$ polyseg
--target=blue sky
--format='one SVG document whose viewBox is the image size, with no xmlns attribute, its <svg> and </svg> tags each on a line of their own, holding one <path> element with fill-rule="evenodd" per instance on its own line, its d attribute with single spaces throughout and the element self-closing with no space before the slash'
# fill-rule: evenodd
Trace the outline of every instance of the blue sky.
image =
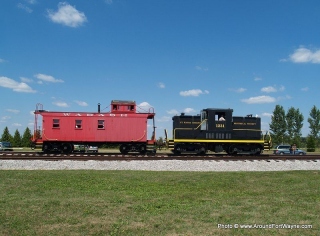
<svg viewBox="0 0 320 236">
<path fill-rule="evenodd" d="M 74 0 L 64 1 L 24 0 L 5 0 L 1 2 L 0 15 L 0 27 L 1 31 L 0 46 L 0 133 L 7 125 L 12 135 L 17 128 L 22 133 L 27 126 L 33 129 L 34 117 L 32 113 L 37 103 L 43 104 L 44 109 L 54 111 L 96 111 L 98 103 L 107 110 L 111 100 L 134 100 L 141 106 L 153 106 L 156 113 L 157 136 L 163 136 L 163 129 L 167 128 L 170 132 L 172 125 L 171 117 L 182 112 L 189 114 L 198 114 L 202 108 L 233 108 L 235 116 L 244 116 L 248 114 L 259 115 L 262 119 L 262 126 L 266 131 L 269 127 L 270 117 L 276 105 L 282 105 L 286 111 L 291 107 L 298 108 L 304 116 L 305 121 L 302 133 L 306 136 L 309 132 L 307 119 L 313 104 L 319 108 L 320 36 L 320 2 L 316 0 L 270 0 L 266 1 L 248 0 L 243 1 L 189 0 Z"/>
</svg>

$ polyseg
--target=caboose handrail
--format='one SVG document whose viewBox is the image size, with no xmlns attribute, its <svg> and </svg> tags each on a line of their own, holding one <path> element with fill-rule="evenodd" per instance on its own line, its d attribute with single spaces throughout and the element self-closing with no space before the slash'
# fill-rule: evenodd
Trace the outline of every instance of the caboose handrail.
<svg viewBox="0 0 320 236">
<path fill-rule="evenodd" d="M 131 140 L 131 142 L 136 142 L 141 140 L 145 137 L 146 133 L 146 130 L 144 130 L 144 133 L 141 138 L 135 140 Z"/>
</svg>

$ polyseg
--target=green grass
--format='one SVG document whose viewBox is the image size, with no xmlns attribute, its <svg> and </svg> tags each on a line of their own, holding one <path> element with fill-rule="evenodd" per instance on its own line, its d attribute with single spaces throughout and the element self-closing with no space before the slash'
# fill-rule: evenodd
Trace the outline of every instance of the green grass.
<svg viewBox="0 0 320 236">
<path fill-rule="evenodd" d="M 260 172 L 161 172 L 135 171 L 2 171 L 0 173 L 0 235 L 228 235 L 232 234 L 247 235 L 320 235 L 320 171 Z M 311 224 L 313 229 L 224 229 L 218 228 L 218 224 Z"/>
</svg>

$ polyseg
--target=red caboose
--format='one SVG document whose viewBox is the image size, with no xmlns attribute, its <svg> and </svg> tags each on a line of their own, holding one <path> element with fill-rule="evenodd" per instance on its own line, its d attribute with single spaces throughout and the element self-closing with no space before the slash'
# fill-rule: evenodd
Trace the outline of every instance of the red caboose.
<svg viewBox="0 0 320 236">
<path fill-rule="evenodd" d="M 61 112 L 47 111 L 43 110 L 41 104 L 37 104 L 35 112 L 35 126 L 33 140 L 34 145 L 42 144 L 42 150 L 45 152 L 57 151 L 67 153 L 72 152 L 75 144 L 91 145 L 112 144 L 119 144 L 121 153 L 136 152 L 145 153 L 150 149 L 154 150 L 154 146 L 156 141 L 155 136 L 155 127 L 154 120 L 155 114 L 153 108 L 149 108 L 148 111 L 138 112 L 135 101 L 111 100 L 110 112 L 100 112 L 100 104 L 98 104 L 98 112 Z M 153 133 L 151 139 L 148 140 L 147 130 L 148 120 L 153 120 Z M 38 123 L 38 115 L 42 116 L 42 124 Z"/>
</svg>

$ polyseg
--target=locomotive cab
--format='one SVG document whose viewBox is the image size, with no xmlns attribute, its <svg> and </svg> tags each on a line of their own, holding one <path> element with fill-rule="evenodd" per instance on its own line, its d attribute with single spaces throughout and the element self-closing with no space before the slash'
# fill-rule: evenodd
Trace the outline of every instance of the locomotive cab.
<svg viewBox="0 0 320 236">
<path fill-rule="evenodd" d="M 201 111 L 201 129 L 204 133 L 206 139 L 211 138 L 219 133 L 218 137 L 219 136 L 223 136 L 223 137 L 227 136 L 226 133 L 231 134 L 232 128 L 232 114 L 233 110 L 231 109 L 205 109 Z M 223 139 L 225 138 L 220 137 Z"/>
</svg>

